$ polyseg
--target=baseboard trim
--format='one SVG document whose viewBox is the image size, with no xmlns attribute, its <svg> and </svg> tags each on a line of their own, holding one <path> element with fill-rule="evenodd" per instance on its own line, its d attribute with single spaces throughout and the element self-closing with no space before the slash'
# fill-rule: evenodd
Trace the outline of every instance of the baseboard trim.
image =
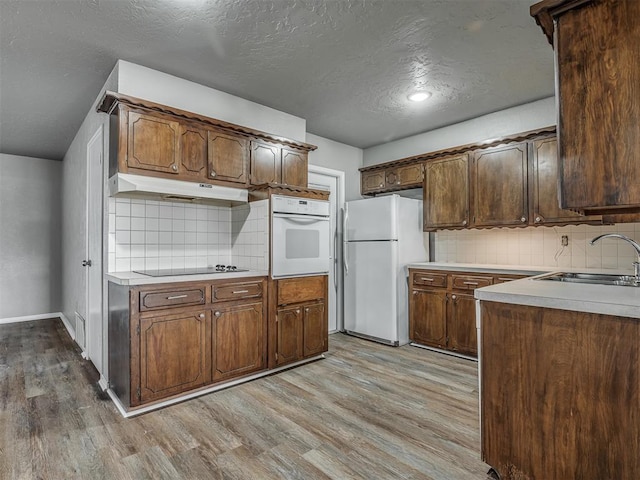
<svg viewBox="0 0 640 480">
<path fill-rule="evenodd" d="M 36 320 L 51 319 L 59 318 L 62 314 L 59 312 L 53 312 L 49 313 L 24 316 L 4 318 L 0 319 L 0 324 L 6 324 L 23 322 Z"/>
<path fill-rule="evenodd" d="M 107 391 L 109 388 L 108 382 L 107 382 L 106 378 L 102 375 L 101 374 L 98 383 L 99 387 L 100 386 L 103 391 Z"/>
</svg>

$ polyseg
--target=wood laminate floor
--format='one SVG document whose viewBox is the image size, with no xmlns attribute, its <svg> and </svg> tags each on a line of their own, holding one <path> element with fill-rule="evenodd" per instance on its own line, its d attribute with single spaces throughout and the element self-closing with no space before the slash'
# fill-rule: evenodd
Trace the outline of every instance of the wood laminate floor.
<svg viewBox="0 0 640 480">
<path fill-rule="evenodd" d="M 393 348 L 338 334 L 330 336 L 330 350 L 326 359 L 130 419 L 122 418 L 108 397 L 97 386 L 98 375 L 89 362 L 83 360 L 59 319 L 0 325 L 0 479 L 264 479 L 380 479 L 485 480 L 488 467 L 479 458 L 477 363 L 408 346 Z"/>
</svg>

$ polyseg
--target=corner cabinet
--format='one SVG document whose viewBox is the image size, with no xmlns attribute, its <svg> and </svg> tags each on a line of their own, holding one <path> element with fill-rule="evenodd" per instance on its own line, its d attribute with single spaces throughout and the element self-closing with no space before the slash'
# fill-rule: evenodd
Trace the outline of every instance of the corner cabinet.
<svg viewBox="0 0 640 480">
<path fill-rule="evenodd" d="M 163 177 L 186 181 L 217 184 L 246 189 L 249 185 L 280 184 L 307 188 L 308 151 L 316 150 L 315 146 L 287 139 L 237 125 L 116 93 L 108 92 L 99 104 L 98 111 L 111 114 L 109 176 L 120 173 Z"/>
<path fill-rule="evenodd" d="M 640 98 L 640 30 L 637 26 L 640 22 L 640 3 L 636 0 L 546 0 L 531 6 L 531 12 L 555 48 L 556 82 L 557 90 L 559 149 L 561 168 L 561 206 L 593 214 L 640 213 Z"/>
<path fill-rule="evenodd" d="M 474 289 L 525 277 L 521 275 L 495 275 L 473 272 L 450 272 L 438 270 L 409 269 L 409 339 L 419 345 L 450 351 L 467 356 L 476 357 L 478 349 L 477 344 L 476 315 Z"/>
<path fill-rule="evenodd" d="M 266 277 L 207 282 L 190 282 L 129 287 L 109 283 L 109 360 L 110 386 L 126 408 L 133 408 L 267 369 L 267 308 Z"/>
<path fill-rule="evenodd" d="M 273 280 L 271 291 L 272 315 L 274 325 L 270 334 L 270 342 L 269 363 L 270 367 L 281 366 L 311 357 L 319 355 L 328 350 L 328 323 L 327 304 L 328 292 L 327 275 L 322 276 L 300 277 Z"/>
</svg>

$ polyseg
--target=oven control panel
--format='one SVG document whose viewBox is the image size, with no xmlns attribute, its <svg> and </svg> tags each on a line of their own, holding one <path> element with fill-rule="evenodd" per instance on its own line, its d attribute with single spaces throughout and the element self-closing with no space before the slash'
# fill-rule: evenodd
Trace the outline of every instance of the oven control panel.
<svg viewBox="0 0 640 480">
<path fill-rule="evenodd" d="M 318 200 L 278 195 L 271 196 L 272 213 L 283 213 L 309 215 L 320 216 L 329 216 L 330 212 L 330 206 L 329 201 L 323 200 Z"/>
</svg>

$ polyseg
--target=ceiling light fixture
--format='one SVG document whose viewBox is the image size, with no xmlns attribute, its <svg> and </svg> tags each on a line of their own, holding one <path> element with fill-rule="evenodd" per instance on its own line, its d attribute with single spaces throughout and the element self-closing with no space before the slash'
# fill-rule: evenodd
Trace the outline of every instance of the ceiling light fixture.
<svg viewBox="0 0 640 480">
<path fill-rule="evenodd" d="M 410 101 L 415 102 L 421 102 L 426 100 L 431 97 L 432 93 L 425 91 L 418 91 L 411 94 L 407 97 Z"/>
</svg>

